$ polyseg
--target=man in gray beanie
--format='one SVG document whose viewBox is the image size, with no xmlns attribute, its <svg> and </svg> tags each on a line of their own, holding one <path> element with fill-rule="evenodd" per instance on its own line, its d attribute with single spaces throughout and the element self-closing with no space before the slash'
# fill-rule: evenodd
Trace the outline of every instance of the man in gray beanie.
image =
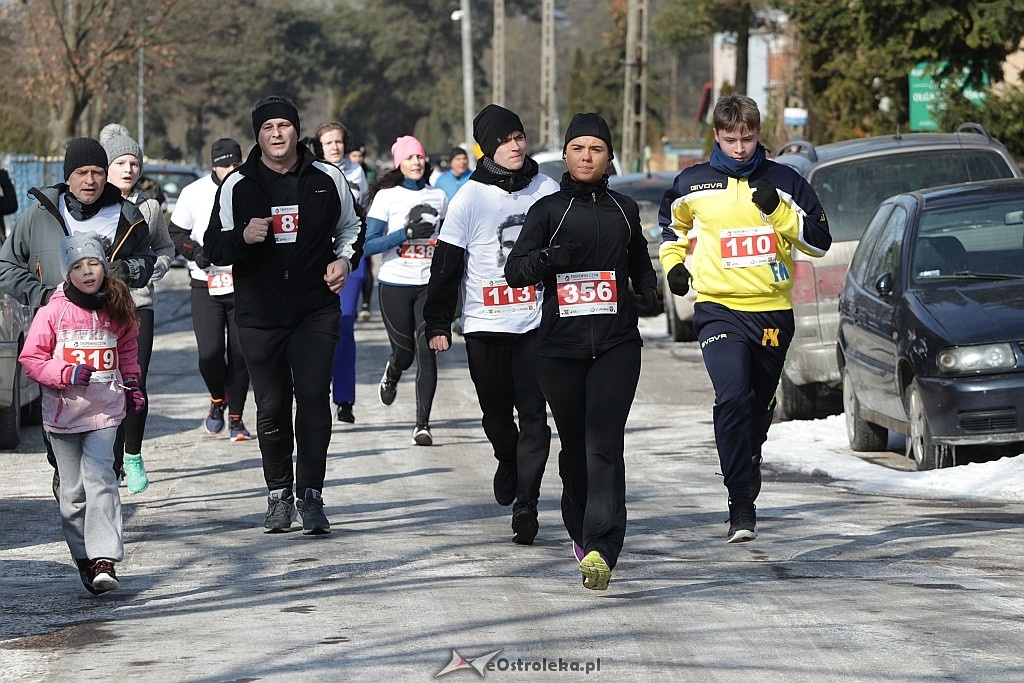
<svg viewBox="0 0 1024 683">
<path fill-rule="evenodd" d="M 60 260 L 60 246 L 64 237 L 81 233 L 96 233 L 110 245 L 107 256 L 110 263 L 108 273 L 125 281 L 129 287 L 142 287 L 147 284 L 153 271 L 156 256 L 151 247 L 149 228 L 138 208 L 122 198 L 119 189 L 107 182 L 107 155 L 98 141 L 91 138 L 76 138 L 67 145 L 64 163 L 65 182 L 50 187 L 32 188 L 28 194 L 38 202 L 20 216 L 0 250 L 0 289 L 22 303 L 36 309 L 44 305 L 65 277 Z M 48 460 L 56 467 L 51 450 L 47 442 Z M 55 496 L 59 483 L 59 474 L 54 472 Z"/>
</svg>

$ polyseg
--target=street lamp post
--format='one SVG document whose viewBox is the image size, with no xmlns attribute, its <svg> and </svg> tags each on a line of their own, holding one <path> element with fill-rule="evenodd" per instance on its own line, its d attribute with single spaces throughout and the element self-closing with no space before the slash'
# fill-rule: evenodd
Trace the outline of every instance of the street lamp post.
<svg viewBox="0 0 1024 683">
<path fill-rule="evenodd" d="M 473 139 L 472 134 L 472 126 L 474 107 L 472 64 L 471 22 L 470 5 L 469 0 L 461 0 L 461 9 L 454 11 L 451 16 L 452 21 L 461 21 L 462 72 L 464 107 L 464 138 L 463 143 L 470 144 Z"/>
</svg>

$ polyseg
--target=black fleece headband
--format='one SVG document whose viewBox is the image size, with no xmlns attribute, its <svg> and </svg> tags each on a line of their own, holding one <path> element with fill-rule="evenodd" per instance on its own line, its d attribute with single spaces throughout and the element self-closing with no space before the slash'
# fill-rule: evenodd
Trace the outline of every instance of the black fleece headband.
<svg viewBox="0 0 1024 683">
<path fill-rule="evenodd" d="M 298 136 L 300 132 L 299 116 L 296 108 L 283 98 L 279 98 L 265 103 L 253 110 L 252 114 L 253 132 L 258 139 L 259 131 L 264 123 L 268 120 L 278 118 L 284 119 L 290 121 L 294 127 Z"/>
</svg>

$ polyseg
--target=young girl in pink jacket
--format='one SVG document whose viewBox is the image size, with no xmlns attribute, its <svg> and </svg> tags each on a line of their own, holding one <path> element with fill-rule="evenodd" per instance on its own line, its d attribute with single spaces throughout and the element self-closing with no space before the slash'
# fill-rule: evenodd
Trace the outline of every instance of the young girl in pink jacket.
<svg viewBox="0 0 1024 683">
<path fill-rule="evenodd" d="M 61 478 L 60 507 L 62 529 L 85 588 L 96 595 L 119 587 L 114 564 L 124 558 L 120 499 L 117 480 L 113 470 L 113 447 L 117 429 L 127 412 L 139 412 L 146 403 L 138 384 L 140 370 L 137 360 L 138 325 L 128 286 L 117 278 L 105 276 L 108 264 L 101 238 L 93 233 L 68 236 L 61 244 L 61 264 L 67 278 L 35 316 L 19 359 L 27 375 L 42 386 L 43 423 L 51 441 Z"/>
</svg>

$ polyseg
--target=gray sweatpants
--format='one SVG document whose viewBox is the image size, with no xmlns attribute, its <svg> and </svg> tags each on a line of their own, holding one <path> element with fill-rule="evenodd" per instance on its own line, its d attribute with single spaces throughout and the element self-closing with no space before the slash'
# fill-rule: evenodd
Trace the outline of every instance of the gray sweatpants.
<svg viewBox="0 0 1024 683">
<path fill-rule="evenodd" d="M 121 504 L 117 480 L 113 470 L 113 447 L 117 431 L 116 426 L 92 431 L 72 434 L 49 432 L 60 476 L 60 508 L 62 529 L 73 558 L 93 560 L 103 558 L 115 561 L 122 561 L 124 553 L 122 527 Z"/>
</svg>

